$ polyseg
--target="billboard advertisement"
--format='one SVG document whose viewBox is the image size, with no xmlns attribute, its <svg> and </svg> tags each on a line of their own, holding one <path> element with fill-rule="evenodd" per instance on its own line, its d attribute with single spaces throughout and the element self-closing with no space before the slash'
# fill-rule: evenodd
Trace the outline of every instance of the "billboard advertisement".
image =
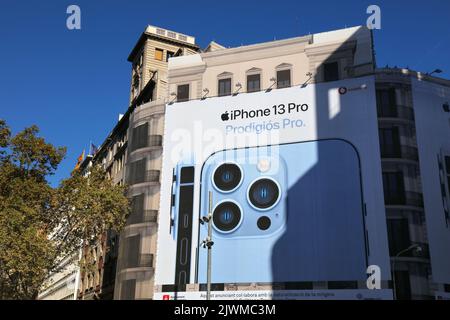
<svg viewBox="0 0 450 320">
<path fill-rule="evenodd" d="M 154 299 L 205 299 L 209 274 L 213 299 L 392 299 L 392 293 L 387 284 L 390 277 L 390 272 L 377 126 L 374 78 L 370 76 L 340 81 L 175 103 L 166 106 L 165 131 Z"/>
</svg>

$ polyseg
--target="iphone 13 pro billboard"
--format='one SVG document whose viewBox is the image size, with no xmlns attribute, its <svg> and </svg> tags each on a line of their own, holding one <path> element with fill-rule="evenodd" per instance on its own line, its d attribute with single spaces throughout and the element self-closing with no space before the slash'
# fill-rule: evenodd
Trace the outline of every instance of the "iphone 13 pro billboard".
<svg viewBox="0 0 450 320">
<path fill-rule="evenodd" d="M 208 263 L 207 250 L 202 244 L 208 235 L 208 225 L 202 218 L 212 212 L 211 282 L 213 299 L 391 299 L 393 293 L 387 288 L 390 272 L 378 139 L 374 77 L 368 76 L 359 78 L 295 87 L 183 102 L 166 105 L 165 134 L 154 298 L 159 299 L 205 299 Z M 379 266 L 381 289 L 369 290 L 367 284 L 367 268 L 374 265 Z"/>
</svg>

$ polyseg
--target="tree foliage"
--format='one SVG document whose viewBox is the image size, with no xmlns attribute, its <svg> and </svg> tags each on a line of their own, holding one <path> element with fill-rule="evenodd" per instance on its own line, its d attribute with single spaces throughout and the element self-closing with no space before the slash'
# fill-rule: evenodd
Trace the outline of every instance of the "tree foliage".
<svg viewBox="0 0 450 320">
<path fill-rule="evenodd" d="M 120 231 L 129 212 L 129 203 L 125 195 L 125 187 L 114 185 L 106 177 L 101 167 L 93 166 L 88 175 L 75 170 L 68 179 L 63 180 L 58 188 L 52 188 L 45 177 L 54 174 L 67 149 L 54 146 L 38 136 L 39 131 L 36 126 L 29 127 L 13 136 L 5 121 L 0 119 L 0 299 L 34 299 L 48 275 L 58 270 L 60 261 L 77 253 L 83 246 L 93 243 L 98 236 L 108 229 Z"/>
</svg>

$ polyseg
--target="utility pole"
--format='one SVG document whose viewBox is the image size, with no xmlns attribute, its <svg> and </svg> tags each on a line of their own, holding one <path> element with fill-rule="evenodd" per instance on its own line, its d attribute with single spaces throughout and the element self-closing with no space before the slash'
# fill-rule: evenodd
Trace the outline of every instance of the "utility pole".
<svg viewBox="0 0 450 320">
<path fill-rule="evenodd" d="M 211 279 L 212 257 L 212 247 L 214 243 L 213 244 L 212 237 L 212 193 L 210 190 L 209 195 L 208 215 L 203 217 L 203 221 L 208 223 L 208 234 L 207 238 L 203 241 L 203 248 L 207 248 L 208 252 L 207 257 L 207 292 L 206 299 L 210 301 L 211 291 Z"/>
</svg>

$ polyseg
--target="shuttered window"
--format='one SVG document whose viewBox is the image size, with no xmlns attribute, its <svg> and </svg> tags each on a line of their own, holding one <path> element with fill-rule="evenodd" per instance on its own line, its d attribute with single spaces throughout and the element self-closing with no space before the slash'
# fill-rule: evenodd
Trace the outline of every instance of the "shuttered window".
<svg viewBox="0 0 450 320">
<path fill-rule="evenodd" d="M 138 234 L 133 236 L 125 238 L 125 246 L 126 258 L 125 262 L 126 264 L 125 268 L 132 268 L 139 267 L 140 249 L 140 235 Z"/>
<path fill-rule="evenodd" d="M 181 85 L 178 85 L 177 88 L 177 101 L 179 102 L 188 101 L 189 99 L 189 84 L 185 84 Z"/>
<path fill-rule="evenodd" d="M 145 182 L 146 160 L 145 158 L 142 159 L 131 163 L 129 172 L 128 173 L 128 183 L 130 184 L 134 184 L 141 183 Z"/>
<path fill-rule="evenodd" d="M 230 95 L 231 93 L 231 78 L 226 78 L 228 79 L 220 79 L 218 83 L 218 94 L 219 96 L 223 96 Z"/>
<path fill-rule="evenodd" d="M 411 245 L 408 220 L 403 218 L 401 219 L 387 219 L 387 226 L 389 245 L 390 255 L 395 257 L 398 253 L 407 248 Z"/>
<path fill-rule="evenodd" d="M 291 85 L 291 72 L 288 68 L 288 70 L 283 70 L 277 71 L 277 88 L 283 88 L 290 87 Z"/>
<path fill-rule="evenodd" d="M 386 205 L 399 205 L 405 203 L 405 194 L 403 172 L 382 172 L 383 181 L 384 197 Z"/>
<path fill-rule="evenodd" d="M 139 223 L 143 221 L 144 205 L 145 198 L 145 194 L 140 194 L 138 195 L 133 197 L 131 203 L 131 212 L 130 216 L 128 220 L 128 224 L 132 224 Z"/>
<path fill-rule="evenodd" d="M 382 89 L 376 90 L 377 108 L 378 117 L 397 117 L 397 112 L 396 107 L 397 105 L 395 88 L 391 88 L 387 89 Z"/>
<path fill-rule="evenodd" d="M 148 126 L 148 122 L 137 127 L 133 128 L 132 136 L 131 151 L 133 151 L 137 149 L 147 147 L 148 145 L 148 131 L 149 133 Z"/>
<path fill-rule="evenodd" d="M 121 300 L 133 300 L 135 299 L 136 283 L 136 279 L 130 279 L 122 282 L 121 295 Z"/>
<path fill-rule="evenodd" d="M 248 75 L 247 78 L 247 92 L 252 92 L 259 91 L 260 89 L 260 74 L 255 74 L 251 75 Z"/>
</svg>

